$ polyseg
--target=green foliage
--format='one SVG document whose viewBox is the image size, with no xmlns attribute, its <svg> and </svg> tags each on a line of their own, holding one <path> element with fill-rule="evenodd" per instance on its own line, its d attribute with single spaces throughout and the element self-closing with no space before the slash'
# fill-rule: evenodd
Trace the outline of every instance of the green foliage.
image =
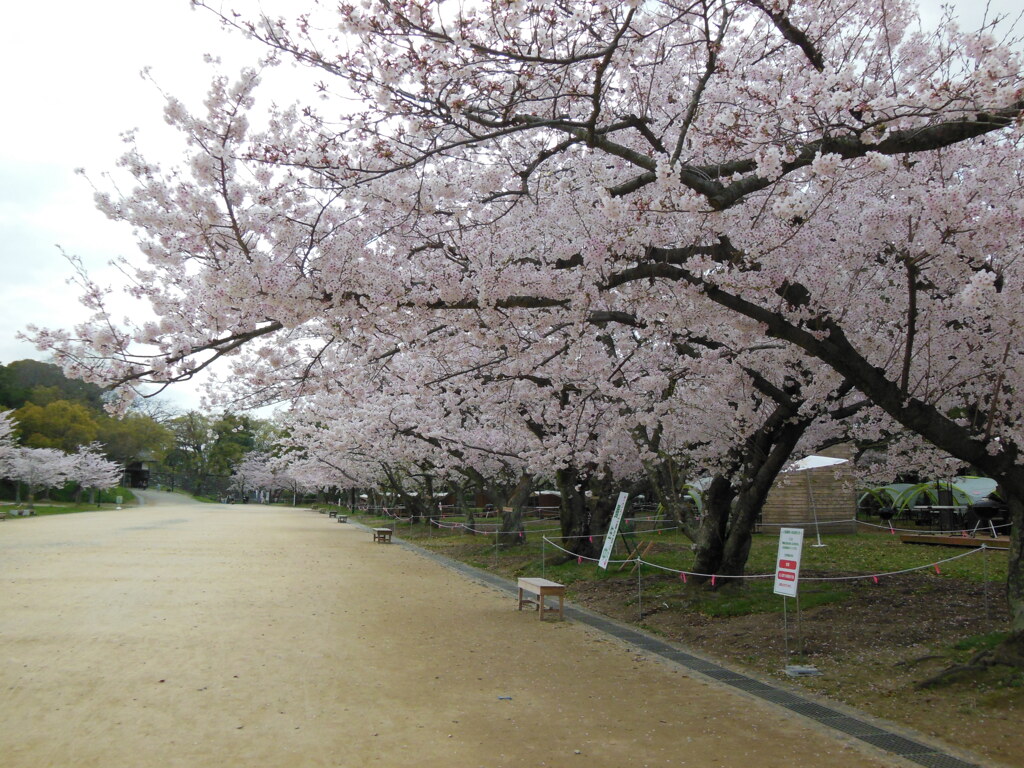
<svg viewBox="0 0 1024 768">
<path fill-rule="evenodd" d="M 108 509 L 116 504 L 117 498 L 121 497 L 123 506 L 134 504 L 136 499 L 131 490 L 123 487 L 117 487 L 98 492 L 96 503 L 78 502 L 73 502 L 74 493 L 71 484 L 66 489 L 53 492 L 51 501 L 56 503 L 42 504 L 35 504 L 33 508 L 37 516 L 53 515 L 95 511 L 104 507 Z"/>
<path fill-rule="evenodd" d="M 124 464 L 143 459 L 161 461 L 174 447 L 174 431 L 146 415 L 130 413 L 119 420 L 103 414 L 97 421 L 99 442 L 103 445 L 105 453 L 111 460 Z"/>
<path fill-rule="evenodd" d="M 132 504 L 136 500 L 132 491 L 128 488 L 122 486 L 96 491 L 96 502 L 103 504 L 115 504 L 117 499 L 120 495 L 123 504 Z M 79 490 L 76 483 L 68 483 L 62 488 L 49 490 L 48 499 L 55 502 L 61 502 L 66 504 L 79 503 Z M 86 508 L 91 506 L 85 503 Z M 95 508 L 94 504 L 89 508 Z"/>
<path fill-rule="evenodd" d="M 64 400 L 57 400 L 42 406 L 29 402 L 14 412 L 14 419 L 18 426 L 21 441 L 24 445 L 35 448 L 55 448 L 70 453 L 75 452 L 81 447 L 95 440 L 98 432 L 98 426 L 89 408 L 81 403 Z"/>
<path fill-rule="evenodd" d="M 93 410 L 101 410 L 103 403 L 104 390 L 97 385 L 66 378 L 58 366 L 34 360 L 20 360 L 0 367 L 0 409 L 19 408 L 29 402 L 43 406 L 59 400 L 64 400 L 80 403 Z"/>
<path fill-rule="evenodd" d="M 122 419 L 114 419 L 103 411 L 104 390 L 95 385 L 66 378 L 57 366 L 32 360 L 22 360 L 0 367 L 0 409 L 15 408 L 21 442 L 26 446 L 54 448 L 72 452 L 96 439 L 101 443 L 108 459 L 124 464 L 142 459 L 161 460 L 173 446 L 173 433 L 150 416 L 139 413 L 130 413 Z"/>
<path fill-rule="evenodd" d="M 33 360 L 22 360 L 0 367 L 0 410 L 14 407 L 20 442 L 28 447 L 55 448 L 72 453 L 89 443 L 99 441 L 108 459 L 124 465 L 143 460 L 172 475 L 167 484 L 181 483 L 188 489 L 216 497 L 223 492 L 235 467 L 253 450 L 270 451 L 279 436 L 271 423 L 244 415 L 231 414 L 215 417 L 193 412 L 174 418 L 161 417 L 159 405 L 148 407 L 154 418 L 146 412 L 141 400 L 138 409 L 117 420 L 103 411 L 104 390 L 94 385 L 66 378 L 58 366 Z"/>
<path fill-rule="evenodd" d="M 246 415 L 226 414 L 216 418 L 192 411 L 170 421 L 168 425 L 173 435 L 174 445 L 167 453 L 163 463 L 166 468 L 180 477 L 180 481 L 191 491 L 199 495 L 216 495 L 214 478 L 226 479 L 249 452 L 260 447 L 260 443 L 270 431 L 267 423 Z"/>
</svg>

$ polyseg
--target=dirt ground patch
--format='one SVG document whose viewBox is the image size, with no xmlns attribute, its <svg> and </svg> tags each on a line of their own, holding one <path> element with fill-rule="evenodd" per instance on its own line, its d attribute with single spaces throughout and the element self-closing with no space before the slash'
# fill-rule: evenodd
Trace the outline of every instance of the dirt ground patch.
<svg viewBox="0 0 1024 768">
<path fill-rule="evenodd" d="M 167 503 L 139 509 L 7 521 L 0 526 L 0 763 L 5 768 L 190 768 L 252 766 L 259 768 L 403 768 L 486 768 L 698 766 L 702 768 L 820 766 L 835 768 L 881 768 L 904 763 L 779 708 L 697 678 L 577 622 L 544 621 L 515 609 L 515 600 L 399 545 L 374 544 L 367 529 L 335 523 L 317 512 L 242 505 L 198 505 L 152 494 Z"/>
</svg>

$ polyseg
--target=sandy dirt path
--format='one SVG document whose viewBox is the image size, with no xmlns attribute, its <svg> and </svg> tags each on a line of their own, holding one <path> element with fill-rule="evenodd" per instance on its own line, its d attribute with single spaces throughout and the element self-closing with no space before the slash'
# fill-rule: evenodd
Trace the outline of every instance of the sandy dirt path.
<svg viewBox="0 0 1024 768">
<path fill-rule="evenodd" d="M 470 580 L 400 546 L 373 544 L 368 532 L 307 510 L 192 504 L 175 495 L 151 493 L 151 505 L 124 510 L 6 521 L 0 525 L 0 758 L 3 768 L 82 768 L 340 766 L 486 767 L 563 766 L 626 768 L 633 766 L 724 766 L 857 768 L 901 764 L 835 738 L 767 705 L 691 678 L 673 665 L 643 656 L 587 627 L 571 622 L 539 622 L 534 613 L 516 611 L 514 599 Z"/>
</svg>

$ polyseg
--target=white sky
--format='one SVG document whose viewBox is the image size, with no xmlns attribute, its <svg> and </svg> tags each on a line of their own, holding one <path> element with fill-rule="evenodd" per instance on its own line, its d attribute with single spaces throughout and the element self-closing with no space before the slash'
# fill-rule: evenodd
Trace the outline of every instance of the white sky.
<svg viewBox="0 0 1024 768">
<path fill-rule="evenodd" d="M 202 58 L 207 52 L 221 57 L 228 74 L 256 61 L 263 49 L 221 29 L 213 14 L 190 9 L 188 0 L 57 0 L 45 3 L 7 3 L 4 10 L 5 38 L 0 54 L 7 114 L 0 127 L 0 364 L 23 358 L 44 358 L 32 345 L 15 337 L 28 324 L 69 328 L 89 315 L 77 302 L 78 289 L 66 283 L 72 272 L 60 249 L 80 257 L 100 285 L 119 284 L 117 273 L 107 265 L 111 259 L 136 252 L 128 226 L 111 222 L 94 208 L 89 181 L 73 171 L 83 167 L 101 188 L 103 172 L 112 168 L 124 148 L 120 133 L 138 126 L 141 147 L 173 161 L 175 136 L 162 119 L 163 97 L 154 85 L 139 75 L 147 65 L 162 89 L 194 104 L 206 93 L 212 71 Z M 197 407 L 199 397 L 187 387 L 172 388 L 171 405 L 183 408 Z M 117 310 L 125 312 L 131 305 L 126 297 Z"/>
<path fill-rule="evenodd" d="M 55 0 L 4 4 L 5 37 L 0 53 L 6 115 L 0 125 L 0 363 L 45 356 L 14 336 L 28 324 L 67 328 L 87 317 L 77 301 L 77 289 L 66 282 L 72 271 L 57 246 L 80 257 L 100 284 L 117 284 L 117 274 L 105 265 L 110 259 L 136 251 L 128 227 L 108 221 L 93 207 L 91 186 L 73 170 L 83 166 L 96 181 L 121 153 L 120 132 L 139 127 L 141 146 L 169 163 L 176 159 L 162 115 L 163 96 L 138 74 L 147 65 L 161 88 L 193 104 L 206 92 L 211 72 L 202 59 L 205 52 L 222 57 L 226 73 L 255 62 L 262 49 L 222 30 L 210 13 L 190 10 L 188 0 Z M 986 3 L 957 0 L 953 5 L 962 10 L 962 27 L 977 27 Z M 199 398 L 190 388 L 178 387 L 168 399 L 175 408 L 197 407 Z M 1017 14 L 1019 0 L 993 0 L 991 8 Z M 940 0 L 923 0 L 927 19 L 937 14 Z M 256 6 L 254 0 L 235 0 L 242 9 Z M 302 11 L 303 3 L 294 1 L 283 5 Z"/>
</svg>

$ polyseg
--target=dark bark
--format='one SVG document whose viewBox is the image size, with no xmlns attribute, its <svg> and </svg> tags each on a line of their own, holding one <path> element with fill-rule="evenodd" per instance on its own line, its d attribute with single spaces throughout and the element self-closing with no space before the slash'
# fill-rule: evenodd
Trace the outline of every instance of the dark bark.
<svg viewBox="0 0 1024 768">
<path fill-rule="evenodd" d="M 774 442 L 768 454 L 746 481 L 735 499 L 718 572 L 724 575 L 743 575 L 749 554 L 755 525 L 764 503 L 779 473 L 789 459 L 794 448 L 808 426 L 806 421 L 786 422 L 774 435 Z"/>
<path fill-rule="evenodd" d="M 1007 504 L 1012 524 L 1010 550 L 1008 554 L 1007 595 L 1010 611 L 1010 629 L 1013 634 L 1005 644 L 1007 653 L 1022 661 L 1015 666 L 1024 666 L 1024 479 L 1014 478 L 1013 482 L 1001 484 L 1003 499 Z"/>
<path fill-rule="evenodd" d="M 455 497 L 456 514 L 465 518 L 464 525 L 464 531 L 470 535 L 474 534 L 475 523 L 474 508 L 472 505 L 467 503 L 467 488 L 465 483 L 461 483 L 449 482 Z"/>
<path fill-rule="evenodd" d="M 697 540 L 699 524 L 696 506 L 686 487 L 684 470 L 670 455 L 646 466 L 646 474 L 656 499 L 679 527 L 693 542 Z"/>
<path fill-rule="evenodd" d="M 694 572 L 709 575 L 695 577 L 698 582 L 706 581 L 710 575 L 723 576 L 742 576 L 749 555 L 752 535 L 764 502 L 776 478 L 812 419 L 797 417 L 799 403 L 785 391 L 755 377 L 755 384 L 777 402 L 775 408 L 759 429 L 743 444 L 730 451 L 726 471 L 715 477 L 704 493 L 702 514 L 699 521 L 694 520 L 688 509 L 672 465 L 648 470 L 648 476 L 657 487 L 657 494 L 662 503 L 676 503 L 670 509 L 694 544 L 695 553 Z"/>
<path fill-rule="evenodd" d="M 733 501 L 736 492 L 729 480 L 721 475 L 714 477 L 704 494 L 702 515 L 694 542 L 696 549 L 693 569 L 696 574 L 716 574 L 720 566 L 724 550 L 727 529 Z M 696 581 L 701 582 L 707 578 L 699 575 Z"/>
<path fill-rule="evenodd" d="M 524 509 L 533 487 L 533 476 L 523 474 L 507 500 L 507 504 L 502 507 L 501 524 L 501 530 L 498 535 L 498 542 L 500 546 L 507 547 L 521 545 L 526 542 L 525 529 L 523 522 Z"/>
<path fill-rule="evenodd" d="M 620 490 L 624 490 L 628 495 L 631 503 L 636 494 L 648 488 L 646 482 L 637 482 L 624 489 L 607 472 L 596 475 L 576 467 L 567 467 L 556 472 L 556 484 L 561 495 L 560 524 L 562 540 L 560 545 L 569 552 L 571 556 L 595 559 L 599 557 L 604 543 L 604 536 L 610 524 Z"/>
<path fill-rule="evenodd" d="M 573 555 L 585 557 L 596 557 L 600 549 L 590 540 L 595 532 L 582 477 L 580 471 L 574 467 L 568 467 L 556 471 L 556 484 L 561 495 L 560 522 L 562 540 L 561 545 Z"/>
</svg>

